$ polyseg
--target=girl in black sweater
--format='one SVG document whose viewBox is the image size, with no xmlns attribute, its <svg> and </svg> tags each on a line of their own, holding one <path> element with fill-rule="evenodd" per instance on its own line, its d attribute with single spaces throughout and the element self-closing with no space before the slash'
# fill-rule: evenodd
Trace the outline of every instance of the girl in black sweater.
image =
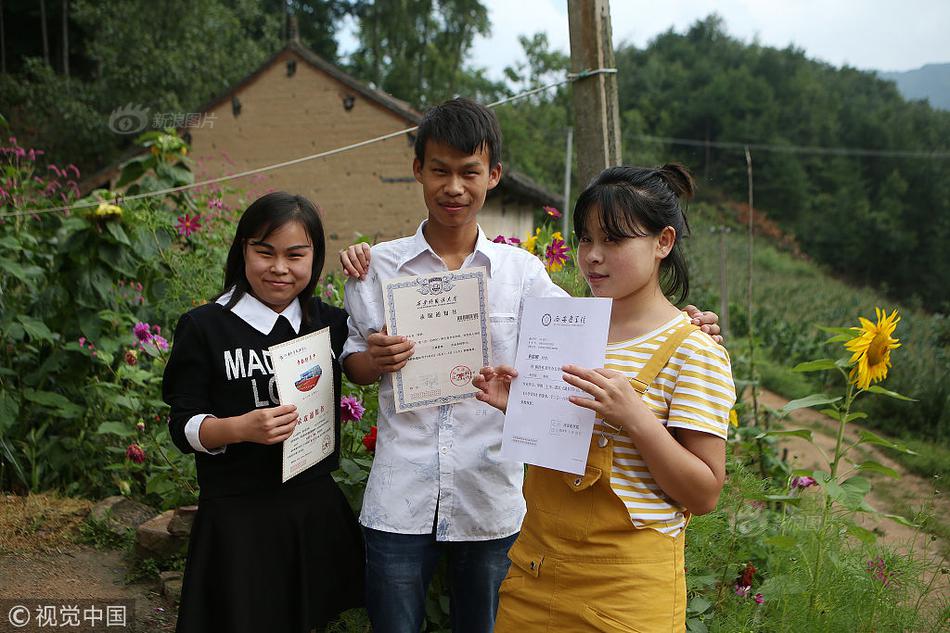
<svg viewBox="0 0 950 633">
<path fill-rule="evenodd" d="M 178 620 L 178 633 L 284 633 L 303 633 L 323 627 L 343 610 L 360 605 L 363 597 L 363 549 L 358 525 L 343 495 L 330 475 L 339 465 L 340 399 L 341 377 L 337 358 L 347 337 L 346 313 L 312 296 L 325 260 L 325 238 L 318 211 L 308 199 L 282 192 L 266 194 L 249 206 L 240 220 L 226 263 L 224 291 L 216 300 L 184 314 L 177 325 L 172 352 L 164 374 L 163 399 L 171 406 L 170 431 L 174 442 L 181 451 L 195 453 L 200 494 L 198 510 L 191 535 Z M 294 405 L 279 405 L 268 348 L 273 345 L 329 326 L 334 357 L 332 372 L 336 401 L 336 450 L 324 460 L 281 485 L 282 442 L 291 435 L 298 420 Z"/>
</svg>

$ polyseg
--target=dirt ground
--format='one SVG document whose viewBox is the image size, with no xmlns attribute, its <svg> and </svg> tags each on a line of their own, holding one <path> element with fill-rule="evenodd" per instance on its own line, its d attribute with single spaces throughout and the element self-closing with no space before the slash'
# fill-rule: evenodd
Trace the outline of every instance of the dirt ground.
<svg viewBox="0 0 950 633">
<path fill-rule="evenodd" d="M 23 497 L 9 495 L 0 498 L 0 600 L 50 600 L 53 605 L 57 599 L 64 601 L 93 600 L 99 605 L 113 603 L 118 600 L 134 601 L 134 616 L 127 619 L 133 625 L 127 630 L 145 633 L 159 633 L 174 630 L 176 610 L 174 604 L 161 595 L 158 582 L 125 582 L 131 570 L 131 563 L 120 550 L 98 549 L 80 542 L 80 527 L 93 504 L 87 501 L 46 495 Z M 1 613 L 0 630 L 5 630 L 7 613 Z M 28 626 L 19 631 L 45 630 Z"/>
</svg>

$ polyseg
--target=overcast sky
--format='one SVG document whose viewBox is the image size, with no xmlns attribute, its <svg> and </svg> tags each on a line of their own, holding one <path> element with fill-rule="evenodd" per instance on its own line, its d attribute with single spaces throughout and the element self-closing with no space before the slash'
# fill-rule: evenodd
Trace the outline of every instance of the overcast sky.
<svg viewBox="0 0 950 633">
<path fill-rule="evenodd" d="M 928 63 L 950 62 L 950 0 L 720 0 L 715 2 L 707 0 L 614 0 L 610 2 L 614 45 L 628 41 L 642 48 L 654 37 L 670 28 L 682 33 L 691 24 L 713 12 L 723 16 L 729 34 L 748 42 L 758 39 L 761 44 L 783 48 L 790 44 L 803 48 L 808 56 L 840 66 L 846 64 L 862 69 L 891 70 L 910 70 Z M 569 42 L 566 0 L 481 0 L 489 8 L 492 26 L 491 37 L 476 40 L 470 65 L 488 68 L 490 77 L 500 79 L 503 68 L 521 58 L 517 36 L 544 31 L 553 47 L 568 52 Z M 345 35 L 341 39 L 341 52 L 345 53 L 353 49 L 353 37 Z"/>
</svg>

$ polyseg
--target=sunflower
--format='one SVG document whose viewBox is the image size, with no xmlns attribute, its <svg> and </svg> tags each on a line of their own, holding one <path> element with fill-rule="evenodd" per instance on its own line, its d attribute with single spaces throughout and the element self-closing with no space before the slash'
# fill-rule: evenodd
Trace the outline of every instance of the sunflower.
<svg viewBox="0 0 950 633">
<path fill-rule="evenodd" d="M 867 390 L 871 383 L 885 380 L 890 364 L 890 351 L 900 346 L 897 338 L 891 338 L 900 319 L 896 309 L 889 315 L 883 310 L 876 308 L 877 324 L 873 323 L 863 317 L 859 318 L 861 326 L 850 328 L 857 333 L 855 337 L 845 343 L 846 350 L 854 352 L 849 362 L 853 365 L 849 378 L 850 382 L 862 390 Z"/>
</svg>

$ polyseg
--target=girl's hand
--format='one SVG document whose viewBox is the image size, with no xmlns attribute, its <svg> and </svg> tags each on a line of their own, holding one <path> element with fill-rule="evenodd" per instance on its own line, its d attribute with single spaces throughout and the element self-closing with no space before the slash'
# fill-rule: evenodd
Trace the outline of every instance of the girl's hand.
<svg viewBox="0 0 950 633">
<path fill-rule="evenodd" d="M 238 435 L 241 441 L 245 441 L 268 445 L 280 443 L 290 437 L 299 420 L 296 406 L 287 404 L 265 409 L 256 409 L 236 418 Z"/>
<path fill-rule="evenodd" d="M 481 391 L 474 395 L 479 400 L 488 404 L 503 412 L 506 412 L 511 382 L 518 374 L 513 367 L 506 365 L 495 367 L 484 367 L 473 377 L 472 384 Z"/>
<path fill-rule="evenodd" d="M 369 245 L 364 242 L 360 242 L 344 249 L 339 252 L 340 262 L 345 275 L 363 280 L 369 269 L 370 255 L 371 250 Z"/>
<path fill-rule="evenodd" d="M 593 400 L 579 396 L 570 396 L 569 400 L 575 405 L 593 410 L 604 420 L 614 425 L 628 426 L 641 413 L 652 413 L 625 376 L 619 372 L 602 368 L 590 370 L 574 365 L 566 365 L 561 368 L 564 372 L 563 378 L 566 382 L 580 389 L 593 397 Z"/>
</svg>

